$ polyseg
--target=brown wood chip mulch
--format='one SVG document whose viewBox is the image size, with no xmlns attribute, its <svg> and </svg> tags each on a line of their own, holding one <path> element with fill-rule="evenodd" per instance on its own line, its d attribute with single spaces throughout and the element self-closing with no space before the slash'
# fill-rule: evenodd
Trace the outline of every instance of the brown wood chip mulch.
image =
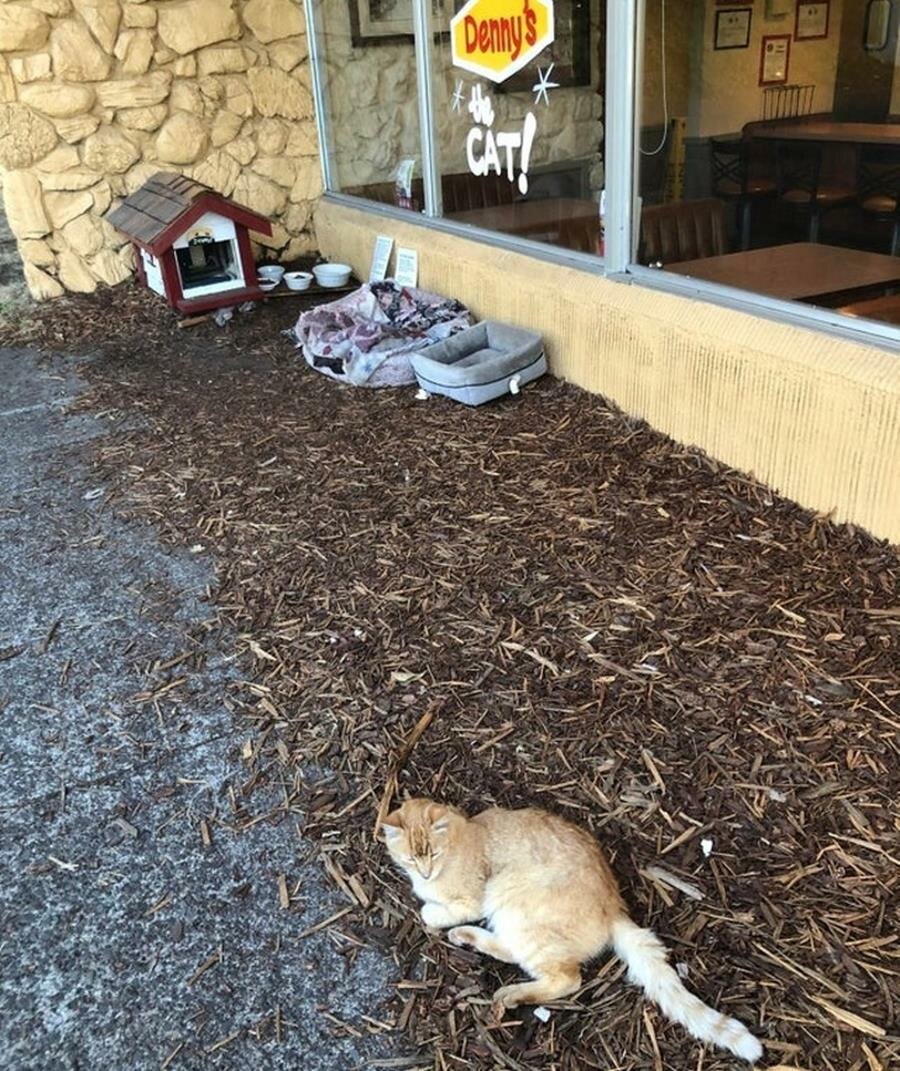
<svg viewBox="0 0 900 1071">
<path fill-rule="evenodd" d="M 211 550 L 219 567 L 215 601 L 222 623 L 237 634 L 244 678 L 234 695 L 247 732 L 245 800 L 235 800 L 235 826 L 250 820 L 247 800 L 263 782 L 283 786 L 283 806 L 265 818 L 313 836 L 347 910 L 320 923 L 349 957 L 368 943 L 390 950 L 399 966 L 397 992 L 355 1029 L 396 1031 L 412 1055 L 381 1067 L 722 1071 L 740 1062 L 691 1042 L 624 983 L 618 962 L 608 958 L 586 972 L 584 988 L 542 1023 L 528 1010 L 497 1028 L 488 1019 L 489 993 L 516 970 L 468 954 L 424 933 L 370 829 L 393 760 L 426 710 L 435 714 L 398 776 L 399 790 L 438 796 L 465 807 L 543 805 L 593 829 L 612 854 L 636 918 L 658 929 L 698 995 L 748 1023 L 766 1042 L 765 1066 L 827 1071 L 886 1071 L 900 1060 L 898 893 L 900 885 L 900 712 L 898 556 L 891 548 L 779 499 L 763 486 L 625 417 L 599 399 L 548 378 L 516 398 L 473 411 L 441 400 L 415 402 L 412 390 L 371 392 L 340 387 L 307 369 L 280 333 L 297 315 L 295 302 L 275 302 L 219 330 L 211 323 L 183 332 L 158 299 L 134 287 L 44 307 L 6 338 L 79 353 L 99 347 L 88 405 L 111 418 L 111 433 L 96 450 L 95 467 L 118 487 L 117 509 L 152 522 L 168 541 Z"/>
</svg>

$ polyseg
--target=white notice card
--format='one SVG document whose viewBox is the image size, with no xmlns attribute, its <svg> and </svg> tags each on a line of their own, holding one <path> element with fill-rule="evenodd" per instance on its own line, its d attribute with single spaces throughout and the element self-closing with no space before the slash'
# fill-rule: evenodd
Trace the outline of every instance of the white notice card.
<svg viewBox="0 0 900 1071">
<path fill-rule="evenodd" d="M 417 251 L 398 247 L 395 277 L 395 281 L 402 286 L 416 287 L 417 283 Z"/>
<path fill-rule="evenodd" d="M 381 234 L 376 241 L 369 276 L 369 282 L 383 281 L 386 277 L 390 258 L 393 246 L 393 238 Z"/>
</svg>

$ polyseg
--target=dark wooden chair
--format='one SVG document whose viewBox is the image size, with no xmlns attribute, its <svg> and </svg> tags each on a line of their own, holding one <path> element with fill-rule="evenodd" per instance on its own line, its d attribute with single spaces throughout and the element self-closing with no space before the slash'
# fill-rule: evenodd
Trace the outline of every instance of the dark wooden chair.
<svg viewBox="0 0 900 1071">
<path fill-rule="evenodd" d="M 644 208 L 641 217 L 641 246 L 639 257 L 641 264 L 667 264 L 721 255 L 728 252 L 725 207 L 723 201 L 712 198 L 667 203 Z"/>
<path fill-rule="evenodd" d="M 852 188 L 823 182 L 823 147 L 816 143 L 784 140 L 776 143 L 776 164 L 777 190 L 779 202 L 794 211 L 806 215 L 808 219 L 808 237 L 810 242 L 818 242 L 822 215 L 834 209 L 852 203 L 856 193 Z"/>
<path fill-rule="evenodd" d="M 762 172 L 757 161 L 751 158 L 752 145 L 750 141 L 740 138 L 710 138 L 712 177 L 712 193 L 715 197 L 735 204 L 737 208 L 741 250 L 749 249 L 751 236 L 751 213 L 753 204 L 763 199 L 775 197 L 776 183 L 773 177 Z"/>
<path fill-rule="evenodd" d="M 554 244 L 575 251 L 601 255 L 599 220 L 598 215 L 595 219 L 588 221 L 577 219 L 566 219 L 561 221 L 558 235 L 554 239 Z"/>
<path fill-rule="evenodd" d="M 859 149 L 858 165 L 857 194 L 860 207 L 866 215 L 892 224 L 890 255 L 896 255 L 900 249 L 900 154 L 897 149 L 889 146 L 863 145 Z"/>
</svg>

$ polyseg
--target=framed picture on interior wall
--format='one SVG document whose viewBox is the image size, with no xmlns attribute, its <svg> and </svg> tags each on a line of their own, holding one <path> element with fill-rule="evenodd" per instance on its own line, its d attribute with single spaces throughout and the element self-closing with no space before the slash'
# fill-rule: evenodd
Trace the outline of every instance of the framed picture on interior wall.
<svg viewBox="0 0 900 1071">
<path fill-rule="evenodd" d="M 805 2 L 798 0 L 796 11 L 794 41 L 828 38 L 830 0 L 819 0 L 819 2 Z"/>
<path fill-rule="evenodd" d="M 553 63 L 552 81 L 563 87 L 585 86 L 591 84 L 591 0 L 554 0 L 554 41 L 549 45 L 526 67 L 495 87 L 497 92 L 530 92 L 537 81 L 537 69 L 545 70 Z M 456 9 L 461 8 L 466 0 L 454 0 Z"/>
<path fill-rule="evenodd" d="M 759 85 L 765 86 L 783 84 L 787 82 L 789 66 L 791 34 L 763 36 L 761 43 Z"/>
<path fill-rule="evenodd" d="M 349 8 L 352 44 L 356 47 L 371 45 L 405 42 L 410 43 L 414 37 L 413 0 L 347 0 Z M 454 0 L 432 0 L 433 27 L 441 32 L 449 32 L 449 23 L 454 11 Z"/>
<path fill-rule="evenodd" d="M 714 50 L 741 49 L 749 47 L 752 12 L 750 8 L 715 10 Z"/>
</svg>

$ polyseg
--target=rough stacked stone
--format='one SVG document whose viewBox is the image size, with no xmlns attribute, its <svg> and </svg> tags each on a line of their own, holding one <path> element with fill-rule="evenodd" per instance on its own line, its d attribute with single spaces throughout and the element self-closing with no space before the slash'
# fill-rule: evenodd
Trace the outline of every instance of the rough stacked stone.
<svg viewBox="0 0 900 1071">
<path fill-rule="evenodd" d="M 0 49 L 6 52 L 21 50 L 35 50 L 41 48 L 46 41 L 49 33 L 49 21 L 43 13 L 32 10 L 21 4 L 11 4 L 0 8 Z"/>
<path fill-rule="evenodd" d="M 25 105 L 18 103 L 0 104 L 0 166 L 4 169 L 27 168 L 44 156 L 56 145 L 57 139 L 56 132 L 51 123 Z"/>
<path fill-rule="evenodd" d="M 158 169 L 177 169 L 273 219 L 273 238 L 255 236 L 268 252 L 289 259 L 313 249 L 312 207 L 321 190 L 317 145 L 306 61 L 308 50 L 301 4 L 296 0 L 8 0 L 0 3 L 0 180 L 6 213 L 24 263 L 26 280 L 35 299 L 53 298 L 67 291 L 90 292 L 99 284 L 116 285 L 134 272 L 132 248 L 102 219 L 115 200 L 135 190 Z"/>
</svg>

